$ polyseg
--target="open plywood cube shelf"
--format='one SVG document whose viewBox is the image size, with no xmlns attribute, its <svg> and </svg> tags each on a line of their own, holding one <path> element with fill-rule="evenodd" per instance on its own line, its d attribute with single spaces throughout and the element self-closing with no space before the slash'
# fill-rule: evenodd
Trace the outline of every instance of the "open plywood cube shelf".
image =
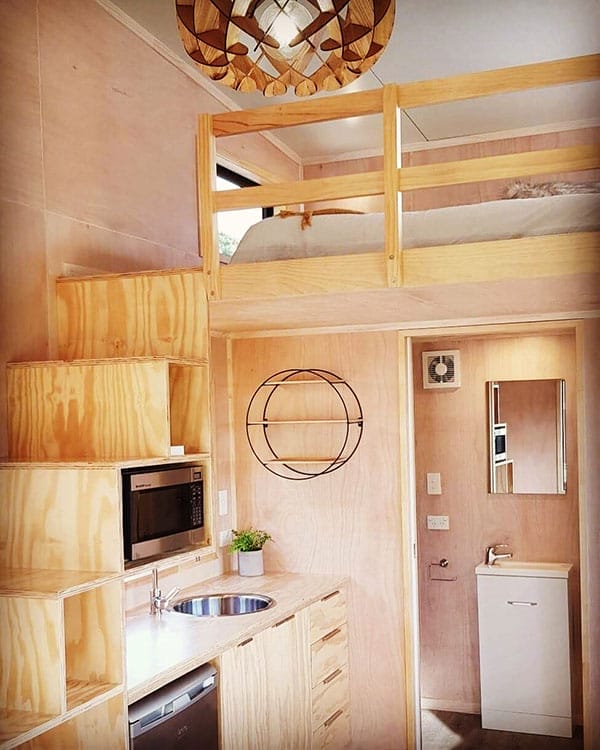
<svg viewBox="0 0 600 750">
<path fill-rule="evenodd" d="M 51 731 L 75 710 L 84 710 L 123 691 L 124 674 L 122 636 L 123 627 L 122 590 L 123 553 L 120 526 L 120 488 L 118 467 L 36 466 L 8 464 L 0 467 L 0 630 L 0 672 L 3 686 L 0 692 L 0 742 L 3 748 L 14 747 L 43 733 L 45 737 L 32 746 L 57 747 L 61 744 L 44 744 Z"/>
<path fill-rule="evenodd" d="M 161 358 L 141 358 L 64 362 L 46 362 L 8 365 L 9 439 L 9 457 L 13 459 L 66 461 L 79 459 L 102 460 L 161 457 L 169 457 L 171 445 L 183 445 L 186 454 L 208 453 L 210 445 L 209 390 L 208 368 L 205 364 Z"/>
<path fill-rule="evenodd" d="M 0 742 L 3 750 L 8 750 L 19 747 L 26 747 L 30 750 L 63 750 L 63 748 L 88 747 L 91 736 L 97 741 L 94 747 L 111 748 L 111 750 L 126 750 L 128 743 L 125 731 L 126 723 L 124 695 L 121 689 L 121 693 L 106 697 L 103 702 L 91 705 L 88 709 L 71 717 L 64 718 L 47 716 L 20 711 L 11 712 L 10 716 L 3 710 L 2 715 L 2 730 L 0 730 Z"/>
<path fill-rule="evenodd" d="M 6 676 L 0 710 L 2 717 L 0 740 L 7 748 L 20 743 L 28 736 L 44 732 L 61 722 L 68 712 L 123 691 L 123 655 L 121 634 L 123 626 L 122 597 L 120 579 L 64 598 L 40 598 L 38 591 L 31 596 L 0 596 L 0 621 L 3 637 L 0 646 L 0 672 Z"/>
<path fill-rule="evenodd" d="M 121 642 L 122 618 L 122 597 L 120 580 L 107 584 L 64 599 L 65 658 L 66 672 L 66 692 L 67 710 L 72 709 L 110 690 L 123 682 L 123 656 Z"/>
</svg>

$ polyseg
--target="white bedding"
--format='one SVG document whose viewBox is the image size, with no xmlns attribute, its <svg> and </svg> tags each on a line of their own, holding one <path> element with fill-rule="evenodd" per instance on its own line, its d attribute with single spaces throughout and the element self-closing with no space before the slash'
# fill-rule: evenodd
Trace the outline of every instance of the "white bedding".
<svg viewBox="0 0 600 750">
<path fill-rule="evenodd" d="M 540 198 L 515 199 L 404 213 L 402 227 L 404 248 L 433 246 L 538 235 L 600 230 L 600 193 L 558 195 Z M 252 226 L 245 234 L 231 260 L 234 263 L 383 251 L 384 225 L 383 214 L 327 214 L 312 216 L 312 225 L 302 231 L 300 216 L 266 219 Z"/>
</svg>

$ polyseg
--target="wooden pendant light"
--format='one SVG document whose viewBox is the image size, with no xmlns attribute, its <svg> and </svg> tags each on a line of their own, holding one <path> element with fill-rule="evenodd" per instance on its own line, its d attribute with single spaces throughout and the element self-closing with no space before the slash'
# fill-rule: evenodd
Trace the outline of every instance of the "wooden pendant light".
<svg viewBox="0 0 600 750">
<path fill-rule="evenodd" d="M 283 95 L 291 86 L 297 96 L 307 96 L 319 91 L 332 91 L 349 84 L 370 68 L 380 56 L 389 40 L 394 22 L 395 3 L 390 0 L 176 0 L 178 25 L 185 49 L 200 69 L 212 79 L 241 92 L 261 91 L 266 96 Z"/>
</svg>

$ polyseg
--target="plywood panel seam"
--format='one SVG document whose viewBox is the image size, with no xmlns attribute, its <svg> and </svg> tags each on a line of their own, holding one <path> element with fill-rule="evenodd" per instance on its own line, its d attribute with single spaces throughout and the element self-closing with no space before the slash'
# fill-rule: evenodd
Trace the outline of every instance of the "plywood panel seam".
<svg viewBox="0 0 600 750">
<path fill-rule="evenodd" d="M 162 241 L 154 240 L 144 236 L 114 228 L 108 224 L 101 224 L 92 220 L 78 217 L 55 209 L 45 209 L 46 215 L 63 219 L 67 219 L 71 222 L 89 228 L 98 229 L 109 232 L 113 235 L 120 236 L 142 242 L 155 247 L 178 252 L 190 252 L 189 248 L 185 248 Z M 138 274 L 138 271 L 127 272 Z M 174 269 L 164 269 L 162 270 L 169 271 Z"/>
</svg>

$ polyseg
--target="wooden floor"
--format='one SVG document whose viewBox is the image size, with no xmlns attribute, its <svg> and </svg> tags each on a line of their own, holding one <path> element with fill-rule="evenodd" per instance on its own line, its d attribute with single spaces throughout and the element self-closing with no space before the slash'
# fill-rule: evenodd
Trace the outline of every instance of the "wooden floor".
<svg viewBox="0 0 600 750">
<path fill-rule="evenodd" d="M 422 714 L 422 750 L 567 750 L 583 750 L 582 731 L 580 727 L 574 727 L 574 737 L 570 739 L 482 729 L 480 716 L 476 715 L 442 711 L 424 710 Z"/>
</svg>

